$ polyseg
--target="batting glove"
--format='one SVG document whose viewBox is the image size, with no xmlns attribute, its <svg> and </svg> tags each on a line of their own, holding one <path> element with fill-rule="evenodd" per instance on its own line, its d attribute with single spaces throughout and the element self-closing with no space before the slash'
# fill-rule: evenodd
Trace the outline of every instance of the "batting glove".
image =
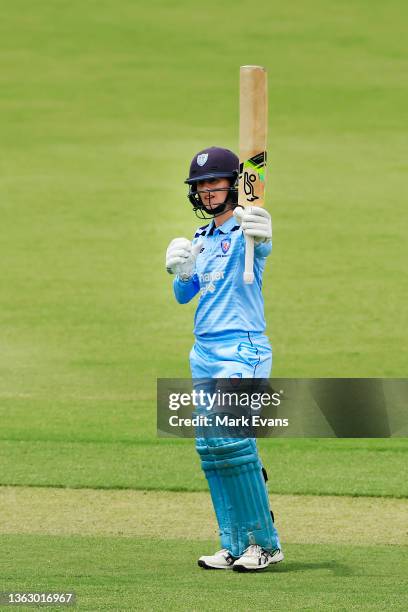
<svg viewBox="0 0 408 612">
<path fill-rule="evenodd" d="M 264 208 L 253 206 L 244 207 L 239 206 L 235 208 L 233 213 L 235 218 L 241 226 L 245 235 L 252 236 L 256 244 L 271 240 L 272 236 L 272 222 L 270 214 Z"/>
<path fill-rule="evenodd" d="M 191 241 L 185 238 L 175 238 L 169 245 L 166 252 L 166 269 L 169 274 L 176 274 L 184 281 L 188 280 L 194 275 L 196 257 L 201 247 L 201 243 L 196 243 L 193 247 Z"/>
</svg>

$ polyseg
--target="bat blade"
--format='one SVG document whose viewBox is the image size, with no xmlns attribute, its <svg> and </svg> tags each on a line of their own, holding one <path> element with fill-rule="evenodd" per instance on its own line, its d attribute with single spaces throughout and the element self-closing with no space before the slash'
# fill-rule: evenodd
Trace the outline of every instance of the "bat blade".
<svg viewBox="0 0 408 612">
<path fill-rule="evenodd" d="M 266 168 L 267 118 L 267 73 L 264 67 L 258 66 L 241 66 L 240 71 L 240 143 L 239 148 L 240 166 L 238 202 L 240 206 L 264 206 Z M 252 237 L 246 236 L 245 263 L 244 282 L 250 284 L 254 281 L 253 265 L 254 253 L 254 241 Z"/>
</svg>

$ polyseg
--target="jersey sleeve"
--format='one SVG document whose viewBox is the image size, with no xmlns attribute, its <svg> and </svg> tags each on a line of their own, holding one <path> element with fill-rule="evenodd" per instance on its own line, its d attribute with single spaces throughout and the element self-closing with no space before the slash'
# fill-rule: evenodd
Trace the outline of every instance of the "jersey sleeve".
<svg viewBox="0 0 408 612">
<path fill-rule="evenodd" d="M 255 242 L 254 251 L 254 256 L 257 258 L 265 258 L 271 253 L 272 249 L 272 244 L 271 240 L 268 240 L 268 241 L 257 244 Z"/>
<path fill-rule="evenodd" d="M 185 304 L 189 302 L 198 292 L 200 288 L 199 280 L 197 274 L 194 274 L 189 280 L 185 281 L 181 280 L 178 276 L 174 279 L 173 286 L 175 296 L 177 301 L 181 304 Z"/>
</svg>

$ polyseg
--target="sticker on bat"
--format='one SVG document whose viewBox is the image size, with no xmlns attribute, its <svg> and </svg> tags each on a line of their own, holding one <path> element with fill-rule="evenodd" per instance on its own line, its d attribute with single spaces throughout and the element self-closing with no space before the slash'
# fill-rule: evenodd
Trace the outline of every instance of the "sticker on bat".
<svg viewBox="0 0 408 612">
<path fill-rule="evenodd" d="M 245 198 L 247 202 L 251 203 L 259 199 L 261 195 L 256 195 L 257 187 L 257 183 L 258 179 L 262 184 L 265 180 L 266 156 L 266 151 L 262 151 L 240 164 L 240 176 L 239 176 Z"/>
<path fill-rule="evenodd" d="M 261 181 L 265 181 L 265 170 L 267 158 L 267 154 L 266 151 L 262 151 L 251 158 L 240 164 L 240 174 L 241 176 L 245 168 L 246 169 L 251 170 L 257 173 Z"/>
<path fill-rule="evenodd" d="M 252 202 L 260 198 L 258 197 L 260 196 L 256 196 L 254 190 L 254 184 L 257 180 L 257 176 L 253 173 L 249 174 L 249 173 L 245 171 L 244 174 L 244 191 L 247 197 L 247 201 Z"/>
</svg>

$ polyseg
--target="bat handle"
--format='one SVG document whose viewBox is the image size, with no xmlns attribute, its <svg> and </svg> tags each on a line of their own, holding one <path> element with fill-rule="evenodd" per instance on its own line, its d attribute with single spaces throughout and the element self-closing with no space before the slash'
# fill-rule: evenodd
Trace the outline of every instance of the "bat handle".
<svg viewBox="0 0 408 612">
<path fill-rule="evenodd" d="M 253 270 L 254 262 L 254 237 L 245 235 L 245 270 L 243 275 L 243 279 L 245 284 L 253 284 L 254 280 L 254 274 Z"/>
</svg>

